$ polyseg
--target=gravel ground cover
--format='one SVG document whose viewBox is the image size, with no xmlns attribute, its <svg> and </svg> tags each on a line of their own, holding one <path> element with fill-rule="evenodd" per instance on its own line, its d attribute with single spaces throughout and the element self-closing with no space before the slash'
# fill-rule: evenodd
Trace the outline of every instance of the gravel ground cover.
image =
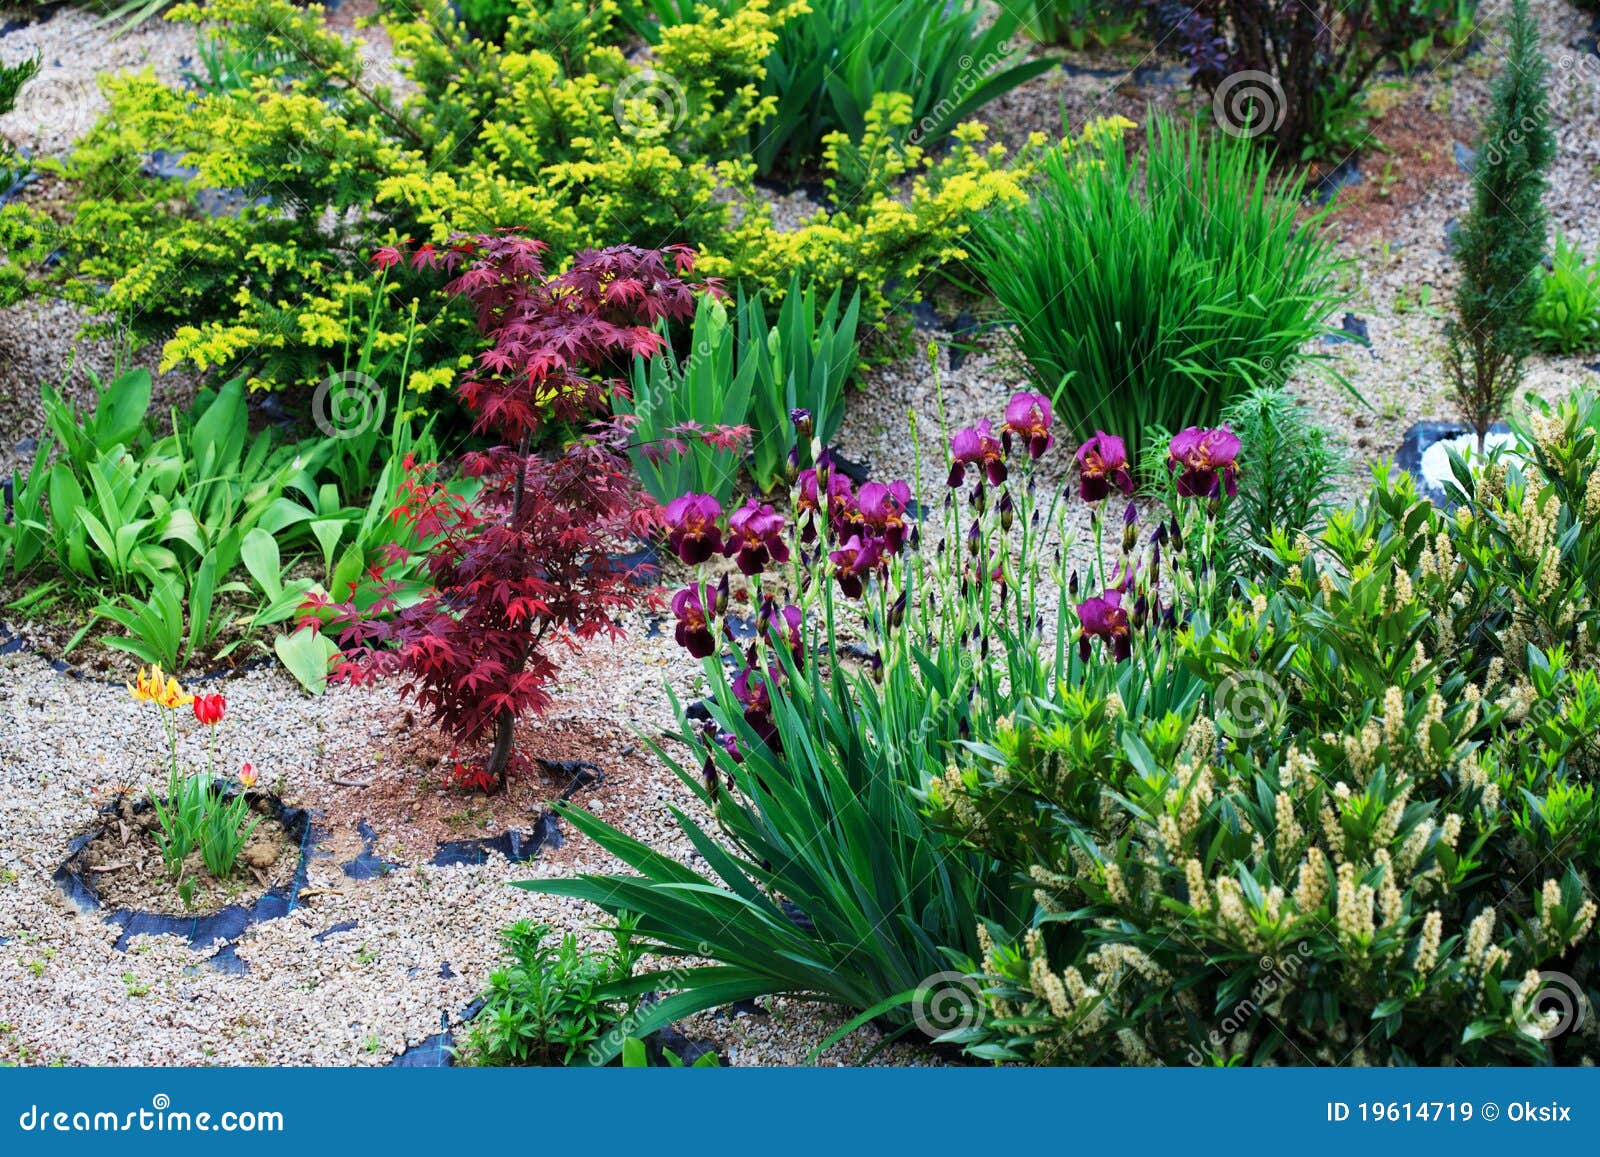
<svg viewBox="0 0 1600 1157">
<path fill-rule="evenodd" d="M 488 800 L 439 787 L 448 748 L 388 686 L 307 697 L 280 670 L 253 666 L 220 684 L 230 703 L 217 757 L 224 767 L 251 758 L 268 788 L 315 814 L 318 838 L 293 911 L 249 928 L 233 945 L 191 945 L 173 936 L 139 936 L 117 951 L 118 928 L 69 901 L 51 876 L 102 805 L 161 780 L 164 752 L 154 720 L 113 681 L 62 673 L 28 649 L 0 654 L 0 1062 L 90 1064 L 384 1064 L 461 1018 L 497 961 L 497 931 L 518 918 L 535 919 L 597 939 L 592 909 L 508 887 L 510 880 L 616 868 L 601 851 L 576 837 L 528 862 L 433 866 L 438 843 L 529 830 L 569 780 L 556 771 L 521 777 L 505 795 Z M 1481 53 L 1426 77 L 1378 87 L 1373 145 L 1361 157 L 1362 181 L 1338 193 L 1332 219 L 1349 265 L 1349 314 L 1368 340 L 1321 344 L 1336 374 L 1302 373 L 1294 386 L 1349 455 L 1353 493 L 1371 464 L 1386 460 L 1414 421 L 1452 416 L 1440 359 L 1452 285 L 1448 230 L 1469 202 L 1463 150 L 1481 115 L 1493 60 Z M 524 726 L 519 746 L 537 759 L 589 761 L 605 779 L 576 798 L 637 837 L 693 863 L 667 809 L 690 799 L 643 741 L 671 726 L 663 684 L 693 696 L 700 671 L 661 628 L 661 615 L 632 616 L 624 641 L 593 645 L 567 663 L 554 709 Z M 881 478 L 908 477 L 939 457 L 940 430 L 997 414 L 1025 378 L 1001 331 L 960 334 L 919 321 L 904 357 L 871 370 L 851 402 L 838 446 Z M 77 10 L 0 37 L 5 61 L 41 51 L 47 67 L 40 94 L 0 122 L 12 141 L 57 156 L 98 110 L 97 71 L 146 67 L 176 77 L 195 47 L 192 27 L 154 22 L 115 40 Z M 1549 202 L 1554 223 L 1588 253 L 1600 248 L 1600 220 L 1593 211 L 1600 167 L 1600 57 L 1594 56 L 1592 21 L 1558 0 L 1539 2 L 1545 45 L 1557 68 L 1554 109 L 1559 151 Z M 1083 57 L 990 106 L 1004 140 L 1114 112 L 1140 119 L 1146 107 L 1191 104 L 1174 70 L 1124 50 Z M 31 302 L 0 313 L 0 470 L 38 434 L 37 383 L 64 380 L 81 396 L 89 369 L 108 373 L 117 351 L 73 338 L 82 317 L 59 303 Z M 780 1000 L 693 1016 L 680 1027 L 736 1064 L 796 1064 L 840 1022 L 801 1002 Z M 1536 357 L 1528 388 L 1553 398 L 1596 376 L 1586 359 Z M 866 1028 L 827 1055 L 829 1063 L 859 1061 L 877 1040 Z M 896 1045 L 873 1063 L 938 1063 L 933 1052 Z M 176 373 L 159 378 L 162 400 L 177 404 L 193 383 Z M 391 867 L 358 880 L 343 867 L 364 854 Z M 189 761 L 204 759 L 198 727 L 181 745 Z M 1075 516 L 1080 554 L 1088 548 L 1086 516 Z M 938 342 L 939 375 L 929 369 L 927 343 Z M 924 484 L 938 498 L 938 470 Z"/>
</svg>

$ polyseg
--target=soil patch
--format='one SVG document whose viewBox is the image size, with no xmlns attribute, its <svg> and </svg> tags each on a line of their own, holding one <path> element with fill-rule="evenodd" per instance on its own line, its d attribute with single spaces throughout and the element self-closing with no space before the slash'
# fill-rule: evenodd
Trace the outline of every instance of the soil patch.
<svg viewBox="0 0 1600 1157">
<path fill-rule="evenodd" d="M 494 795 L 453 787 L 447 782 L 453 763 L 451 741 L 406 709 L 391 727 L 389 742 L 377 744 L 366 765 L 342 768 L 322 809 L 331 838 L 323 847 L 346 860 L 368 862 L 395 860 L 411 863 L 433 859 L 443 845 L 461 848 L 518 832 L 529 838 L 548 826 L 550 804 L 565 795 L 585 804 L 609 796 L 613 781 L 625 781 L 642 756 L 640 743 L 607 726 L 560 720 L 526 721 L 519 726 L 518 746 L 526 762 L 511 775 L 505 790 Z M 559 846 L 547 837 L 542 843 L 541 858 Z"/>
<path fill-rule="evenodd" d="M 194 884 L 187 906 L 168 873 L 153 834 L 159 830 L 154 809 L 146 802 L 123 797 L 107 821 L 83 838 L 64 871 L 90 893 L 93 900 L 104 908 L 184 918 L 205 918 L 232 906 L 250 908 L 270 891 L 289 888 L 299 867 L 301 834 L 283 821 L 281 805 L 265 794 L 251 793 L 251 809 L 257 824 L 241 854 L 233 878 L 219 881 L 207 872 L 197 850 L 185 861 L 183 879 Z"/>
<path fill-rule="evenodd" d="M 1456 142 L 1475 140 L 1474 129 L 1439 110 L 1428 90 L 1408 90 L 1406 95 L 1374 116 L 1370 123 L 1371 136 L 1359 155 L 1361 181 L 1340 186 L 1334 198 L 1330 224 L 1347 240 L 1356 243 L 1390 234 L 1424 198 L 1444 185 L 1468 181 L 1457 159 Z M 1330 177 L 1328 172 L 1312 173 L 1312 182 Z"/>
</svg>

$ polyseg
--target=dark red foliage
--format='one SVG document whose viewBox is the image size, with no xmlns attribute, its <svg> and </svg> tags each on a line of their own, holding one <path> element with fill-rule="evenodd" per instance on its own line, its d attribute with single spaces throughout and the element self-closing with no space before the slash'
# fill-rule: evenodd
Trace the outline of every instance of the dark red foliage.
<svg viewBox="0 0 1600 1157">
<path fill-rule="evenodd" d="M 628 542 L 655 531 L 660 518 L 653 504 L 642 502 L 635 482 L 609 450 L 585 439 L 558 456 L 524 458 L 521 512 L 513 516 L 517 456 L 502 449 L 468 457 L 466 470 L 485 473 L 485 489 L 471 505 L 455 500 L 437 480 L 413 479 L 403 512 L 414 524 L 434 527 L 441 535 L 429 554 L 427 567 L 432 593 L 408 608 L 395 605 L 393 584 L 380 589 L 380 598 L 362 614 L 341 613 L 341 643 L 349 652 L 334 675 L 358 684 L 398 672 L 409 676 L 408 689 L 442 729 L 466 742 L 481 738 L 500 717 L 545 710 L 555 669 L 544 643 L 559 640 L 569 645 L 600 634 L 620 634 L 613 617 L 640 602 L 639 575 L 612 563 Z"/>
<path fill-rule="evenodd" d="M 445 289 L 472 304 L 480 330 L 493 345 L 479 356 L 477 370 L 459 388 L 464 403 L 476 413 L 478 432 L 495 432 L 514 444 L 552 418 L 571 421 L 602 410 L 636 355 L 650 356 L 664 345 L 655 323 L 693 317 L 697 289 L 719 292 L 715 283 L 694 284 L 684 279 L 693 270 L 694 252 L 683 245 L 652 251 L 628 245 L 580 252 L 566 272 L 549 277 L 541 257 L 547 247 L 541 242 L 509 231 L 460 241 L 439 262 L 452 270 L 459 261 L 464 268 Z"/>
<path fill-rule="evenodd" d="M 513 762 L 512 725 L 520 714 L 545 710 L 556 669 L 547 647 L 618 632 L 616 615 L 657 596 L 644 592 L 639 575 L 612 562 L 635 541 L 660 530 L 660 511 L 641 491 L 622 452 L 627 430 L 608 420 L 559 453 L 535 454 L 526 450 L 535 431 L 552 419 L 576 420 L 601 410 L 635 354 L 653 352 L 661 342 L 655 322 L 692 316 L 696 288 L 680 276 L 692 270 L 693 253 L 682 246 L 651 252 L 630 246 L 580 253 L 567 272 L 548 277 L 541 259 L 544 244 L 516 234 L 494 234 L 417 250 L 412 265 L 463 271 L 445 288 L 473 304 L 481 330 L 493 343 L 460 391 L 481 432 L 497 433 L 511 444 L 464 456 L 461 469 L 485 482 L 470 505 L 454 497 L 427 470 L 414 470 L 396 513 L 434 543 L 427 560 L 431 591 L 410 606 L 397 605 L 394 585 L 380 586 L 378 601 L 362 612 L 349 603 L 334 609 L 346 654 L 334 676 L 360 684 L 391 673 L 409 677 L 406 687 L 441 729 L 467 743 L 493 735 L 494 746 L 480 773 L 457 766 L 457 782 L 499 787 Z M 396 250 L 381 257 L 391 265 L 404 257 Z"/>
</svg>

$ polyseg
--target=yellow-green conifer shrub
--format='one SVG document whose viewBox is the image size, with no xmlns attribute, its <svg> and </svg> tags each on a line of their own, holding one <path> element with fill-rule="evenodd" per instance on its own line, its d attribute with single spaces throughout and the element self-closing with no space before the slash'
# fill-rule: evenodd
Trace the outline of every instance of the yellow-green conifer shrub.
<svg viewBox="0 0 1600 1157">
<path fill-rule="evenodd" d="M 0 246 L 19 256 L 64 224 L 65 252 L 51 287 L 108 315 L 131 318 L 136 336 L 164 342 L 164 363 L 251 374 L 256 387 L 320 380 L 350 340 L 376 325 L 380 344 L 398 342 L 419 301 L 422 366 L 453 366 L 473 341 L 467 319 L 438 311 L 435 278 L 398 269 L 380 283 L 367 264 L 373 249 L 400 241 L 442 243 L 455 233 L 517 226 L 562 252 L 617 243 L 691 245 L 703 254 L 703 271 L 779 292 L 796 268 L 861 287 L 872 320 L 889 308 L 886 285 L 911 298 L 927 269 L 957 256 L 972 213 L 1021 196 L 1020 174 L 1001 168 L 1000 150 L 982 148 L 983 129 L 966 125 L 954 150 L 941 160 L 888 148 L 888 133 L 908 115 L 903 97 L 884 95 L 873 109 L 874 132 L 848 157 L 830 147 L 829 166 L 863 193 L 785 233 L 753 187 L 753 166 L 740 150 L 772 108 L 758 93 L 780 15 L 760 0 L 671 29 L 646 59 L 626 59 L 614 3 L 528 0 L 499 44 L 476 41 L 458 26 L 448 0 L 382 0 L 370 45 L 328 29 L 321 9 L 284 0 L 215 0 L 175 9 L 172 18 L 206 23 L 222 41 L 276 63 L 236 91 L 203 93 L 162 83 L 148 73 L 104 81 L 111 108 L 61 171 L 81 193 L 68 224 L 15 208 L 0 217 Z"/>
</svg>

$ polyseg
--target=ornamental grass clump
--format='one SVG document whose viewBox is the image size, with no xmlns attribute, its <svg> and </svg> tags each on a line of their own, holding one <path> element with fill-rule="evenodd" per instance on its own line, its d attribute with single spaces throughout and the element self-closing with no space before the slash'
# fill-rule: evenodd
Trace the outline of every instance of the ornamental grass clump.
<svg viewBox="0 0 1600 1157">
<path fill-rule="evenodd" d="M 1144 156 L 1131 158 L 1121 138 L 1131 123 L 1118 118 L 1092 124 L 1081 142 L 1050 150 L 1042 157 L 1030 200 L 999 207 L 978 221 L 971 250 L 973 267 L 998 300 L 1036 390 L 1050 397 L 1067 434 L 1080 441 L 1100 427 L 1118 430 L 1137 462 L 1147 427 L 1215 426 L 1228 403 L 1250 387 L 1281 384 L 1302 363 L 1321 359 L 1303 348 L 1322 331 L 1338 300 L 1337 265 L 1318 213 L 1299 221 L 1296 200 L 1280 190 L 1266 155 L 1235 138 L 1202 136 L 1198 130 L 1153 117 Z"/>
</svg>

